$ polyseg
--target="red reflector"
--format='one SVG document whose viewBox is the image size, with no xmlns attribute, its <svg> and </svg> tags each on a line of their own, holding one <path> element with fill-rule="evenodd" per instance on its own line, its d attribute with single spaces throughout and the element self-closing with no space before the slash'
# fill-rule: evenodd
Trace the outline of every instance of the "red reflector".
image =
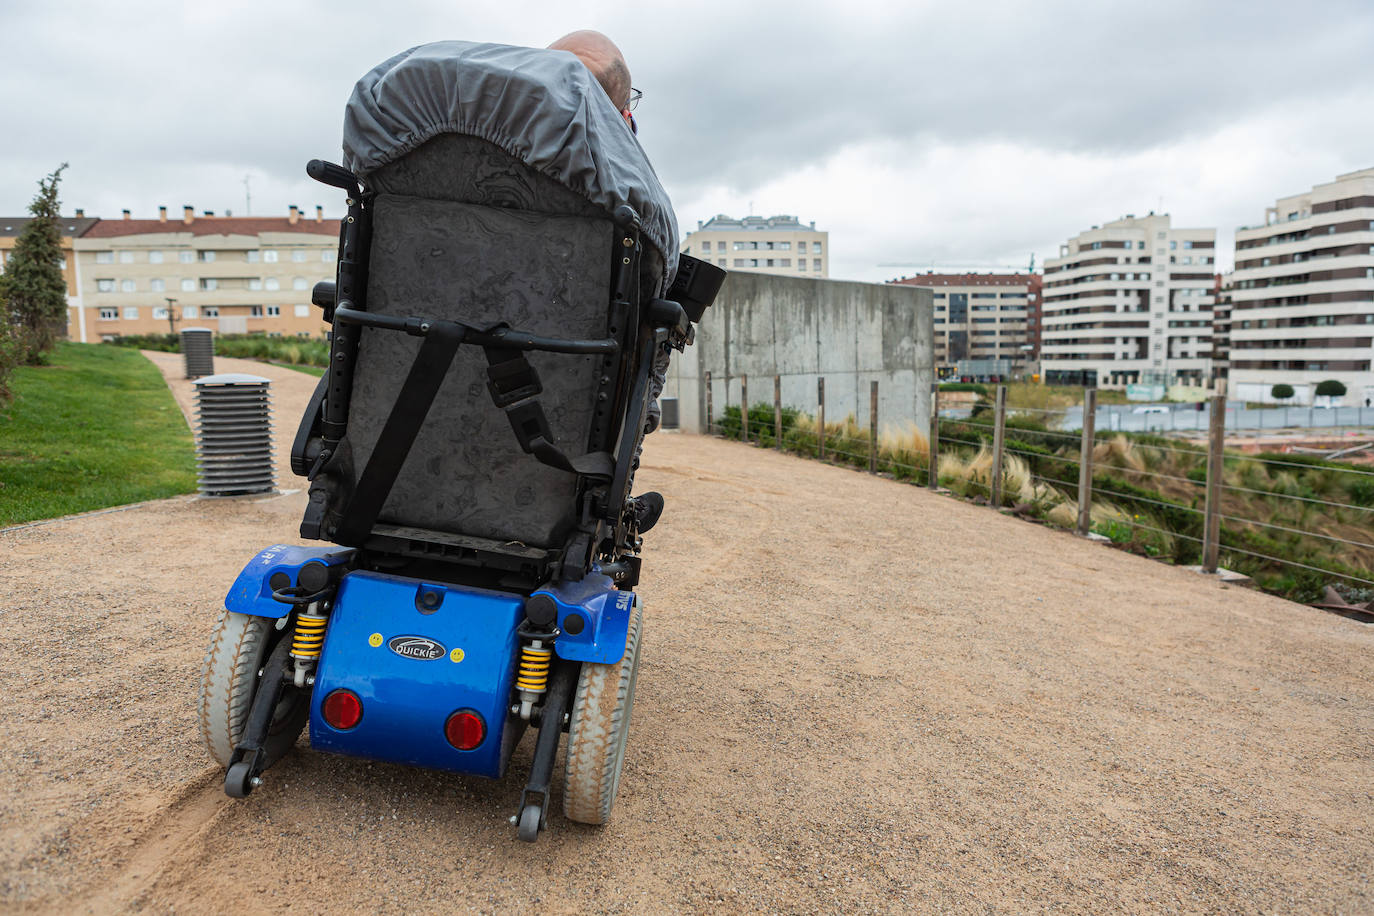
<svg viewBox="0 0 1374 916">
<path fill-rule="evenodd" d="M 445 726 L 445 735 L 450 744 L 460 750 L 472 750 L 482 743 L 485 736 L 485 723 L 479 714 L 469 710 L 462 710 L 452 714 L 448 719 Z"/>
<path fill-rule="evenodd" d="M 345 730 L 355 727 L 361 721 L 363 710 L 361 702 L 355 693 L 346 689 L 339 689 L 332 692 L 324 699 L 321 709 L 323 717 L 328 724 L 336 729 Z"/>
</svg>

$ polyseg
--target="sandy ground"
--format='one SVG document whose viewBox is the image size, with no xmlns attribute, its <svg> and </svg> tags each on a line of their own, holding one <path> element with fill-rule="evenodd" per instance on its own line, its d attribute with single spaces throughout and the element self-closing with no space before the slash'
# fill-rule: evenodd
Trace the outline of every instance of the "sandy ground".
<svg viewBox="0 0 1374 916">
<path fill-rule="evenodd" d="M 0 909 L 23 912 L 909 912 L 1374 912 L 1374 628 L 1178 570 L 891 481 L 749 447 L 683 435 L 652 436 L 641 482 L 666 494 L 669 509 L 645 551 L 647 632 L 630 745 L 613 822 L 602 830 L 568 823 L 556 812 L 537 845 L 518 843 L 509 824 L 529 764 L 530 737 L 503 783 L 329 756 L 299 746 L 247 801 L 228 800 L 198 741 L 193 714 L 196 672 L 223 592 L 258 546 L 294 538 L 305 494 L 253 501 L 174 499 L 0 533 Z M 273 378 L 283 450 L 315 379 L 286 370 L 219 360 L 220 371 L 248 370 Z M 184 398 L 177 361 L 156 357 Z"/>
</svg>

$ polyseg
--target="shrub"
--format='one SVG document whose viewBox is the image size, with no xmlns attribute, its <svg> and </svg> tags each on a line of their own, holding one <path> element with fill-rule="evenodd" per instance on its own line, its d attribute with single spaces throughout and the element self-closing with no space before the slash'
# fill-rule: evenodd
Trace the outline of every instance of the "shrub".
<svg viewBox="0 0 1374 916">
<path fill-rule="evenodd" d="M 1320 382 L 1316 387 L 1315 394 L 1319 396 L 1330 397 L 1339 397 L 1344 396 L 1347 392 L 1346 386 L 1338 380 L 1328 379 Z"/>
<path fill-rule="evenodd" d="M 1284 383 L 1280 383 L 1274 385 L 1271 389 L 1271 396 L 1278 400 L 1285 400 L 1291 398 L 1295 395 L 1295 389 L 1291 385 Z"/>
</svg>

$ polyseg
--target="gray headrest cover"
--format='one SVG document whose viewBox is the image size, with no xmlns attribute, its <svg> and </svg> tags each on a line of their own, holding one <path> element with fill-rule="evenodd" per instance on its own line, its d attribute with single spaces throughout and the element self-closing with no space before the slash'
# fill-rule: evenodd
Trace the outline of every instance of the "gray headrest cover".
<svg viewBox="0 0 1374 916">
<path fill-rule="evenodd" d="M 675 273 L 679 246 L 676 218 L 669 199 L 636 137 L 589 70 L 572 53 L 466 41 L 442 41 L 414 47 L 378 65 L 358 81 L 346 107 L 343 140 L 344 164 L 360 178 L 444 132 L 481 137 L 612 213 L 621 205 L 631 206 L 641 219 L 645 239 L 662 253 L 665 264 L 664 284 Z"/>
</svg>

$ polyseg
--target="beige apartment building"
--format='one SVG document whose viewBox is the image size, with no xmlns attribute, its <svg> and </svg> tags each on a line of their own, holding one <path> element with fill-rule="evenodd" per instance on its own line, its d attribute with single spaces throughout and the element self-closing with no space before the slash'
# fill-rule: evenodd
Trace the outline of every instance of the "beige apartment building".
<svg viewBox="0 0 1374 916">
<path fill-rule="evenodd" d="M 805 226 L 793 215 L 780 215 L 768 217 L 752 216 L 737 219 L 721 214 L 698 224 L 698 229 L 684 237 L 682 251 L 726 269 L 823 278 L 829 275 L 829 232 L 816 231 L 814 221 Z"/>
<path fill-rule="evenodd" d="M 1042 372 L 1047 383 L 1119 388 L 1132 383 L 1203 386 L 1209 378 L 1215 278 L 1215 229 L 1173 229 L 1169 215 L 1151 213 L 1145 217 L 1127 216 L 1080 233 L 1061 245 L 1058 256 L 1045 260 L 1040 349 Z"/>
<path fill-rule="evenodd" d="M 158 219 L 133 219 L 127 210 L 119 220 L 98 220 L 73 242 L 79 302 L 72 309 L 68 337 L 89 343 L 127 335 L 169 332 L 190 326 L 207 327 L 219 333 L 262 333 L 272 336 L 320 337 L 327 331 L 319 309 L 309 303 L 314 283 L 334 277 L 339 221 L 325 219 L 319 206 L 312 218 L 293 206 L 286 217 L 220 217 L 207 210 L 198 217 L 188 205 L 179 217 L 169 218 L 166 208 L 159 208 Z"/>
<path fill-rule="evenodd" d="M 1230 387 L 1234 398 L 1256 401 L 1273 400 L 1270 393 L 1276 383 L 1292 384 L 1296 394 L 1288 403 L 1313 403 L 1317 384 L 1330 378 L 1346 385 L 1346 395 L 1336 401 L 1352 407 L 1374 402 L 1374 231 L 1374 167 L 1341 175 L 1302 194 L 1282 198 L 1266 209 L 1264 225 L 1237 229 L 1231 295 Z"/>
<path fill-rule="evenodd" d="M 1028 316 L 1038 302 L 1042 278 L 1035 273 L 937 274 L 932 272 L 890 281 L 895 284 L 931 288 L 934 296 L 934 339 L 936 366 L 957 368 L 959 363 L 974 360 L 1009 360 L 1013 372 L 1024 371 L 1031 355 L 1031 343 L 1028 333 Z"/>
</svg>

